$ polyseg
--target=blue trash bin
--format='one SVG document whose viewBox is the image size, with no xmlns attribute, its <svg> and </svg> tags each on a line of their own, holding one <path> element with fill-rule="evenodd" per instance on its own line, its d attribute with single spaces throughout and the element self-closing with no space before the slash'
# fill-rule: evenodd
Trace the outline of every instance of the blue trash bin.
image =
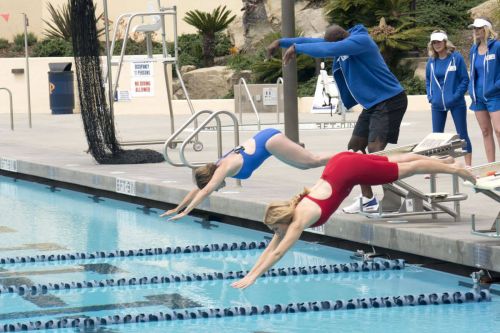
<svg viewBox="0 0 500 333">
<path fill-rule="evenodd" d="M 72 63 L 49 63 L 48 81 L 49 83 L 50 107 L 53 114 L 72 114 L 74 107 L 74 94 L 73 71 L 71 71 Z"/>
</svg>

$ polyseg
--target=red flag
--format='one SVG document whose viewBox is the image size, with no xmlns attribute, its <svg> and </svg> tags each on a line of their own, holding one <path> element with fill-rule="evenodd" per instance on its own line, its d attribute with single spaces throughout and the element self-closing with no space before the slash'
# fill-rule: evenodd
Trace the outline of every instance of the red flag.
<svg viewBox="0 0 500 333">
<path fill-rule="evenodd" d="M 10 14 L 8 13 L 0 13 L 0 15 L 7 23 L 9 19 L 10 18 Z"/>
</svg>

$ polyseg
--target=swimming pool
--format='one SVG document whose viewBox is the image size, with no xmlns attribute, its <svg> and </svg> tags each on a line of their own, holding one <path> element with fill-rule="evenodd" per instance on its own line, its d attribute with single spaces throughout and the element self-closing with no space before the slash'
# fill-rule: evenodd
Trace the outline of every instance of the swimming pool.
<svg viewBox="0 0 500 333">
<path fill-rule="evenodd" d="M 389 296 L 452 293 L 458 291 L 465 293 L 471 289 L 459 285 L 460 281 L 471 282 L 466 278 L 413 266 L 356 272 L 342 272 L 343 263 L 352 263 L 351 252 L 302 241 L 278 263 L 277 268 L 293 268 L 299 274 L 261 278 L 251 287 L 243 291 L 230 288 L 231 277 L 251 268 L 270 234 L 217 222 L 188 218 L 175 224 L 158 218 L 160 210 L 77 192 L 0 176 L 0 260 L 6 263 L 0 265 L 0 327 L 13 330 L 22 328 L 16 323 L 53 323 L 75 319 L 136 316 L 143 314 L 174 313 L 181 314 L 218 309 L 258 308 L 263 313 L 267 304 L 274 310 L 276 304 L 304 303 L 328 300 L 343 300 Z M 344 332 L 430 331 L 467 332 L 474 330 L 490 330 L 500 324 L 500 303 L 493 293 L 491 302 L 473 302 L 461 304 L 370 308 L 366 309 L 254 315 L 121 324 L 113 324 L 91 328 L 69 328 L 46 331 L 55 332 L 227 332 L 326 332 L 337 330 Z M 329 273 L 311 274 L 310 266 L 331 268 Z M 334 274 L 332 267 L 338 268 L 341 272 Z M 50 255 L 63 260 L 50 260 Z M 310 273 L 301 274 L 301 268 Z"/>
</svg>

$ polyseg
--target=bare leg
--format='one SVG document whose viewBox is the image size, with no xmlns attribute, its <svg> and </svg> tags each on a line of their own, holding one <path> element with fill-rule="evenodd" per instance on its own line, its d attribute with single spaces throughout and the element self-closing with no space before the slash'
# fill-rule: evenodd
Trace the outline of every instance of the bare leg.
<svg viewBox="0 0 500 333">
<path fill-rule="evenodd" d="M 270 138 L 266 143 L 266 148 L 270 153 L 283 162 L 300 169 L 306 169 L 318 167 L 326 165 L 326 164 L 333 155 L 334 154 L 314 154 L 289 139 L 283 134 L 277 134 Z"/>
<path fill-rule="evenodd" d="M 464 156 L 465 162 L 466 167 L 471 167 L 472 165 L 472 153 L 468 153 Z"/>
<path fill-rule="evenodd" d="M 417 174 L 426 174 L 430 173 L 433 174 L 437 173 L 454 174 L 465 180 L 467 180 L 475 184 L 476 180 L 475 176 L 468 170 L 455 164 L 450 164 L 444 163 L 438 160 L 432 159 L 422 159 L 409 162 L 398 163 L 399 173 L 399 179 L 405 178 Z"/>
<path fill-rule="evenodd" d="M 387 144 L 388 143 L 377 138 L 377 140 L 373 142 L 369 142 L 368 145 L 368 152 L 371 153 L 383 150 L 386 146 Z M 363 196 L 367 198 L 371 198 L 374 196 L 371 186 L 361 185 L 361 191 Z"/>
<path fill-rule="evenodd" d="M 400 154 L 396 155 L 388 156 L 390 162 L 398 163 L 402 163 L 415 161 L 420 160 L 436 160 L 436 158 L 412 153 L 408 153 L 404 154 Z M 442 159 L 438 159 L 439 162 L 450 164 L 454 163 L 454 159 L 450 156 Z"/>
<path fill-rule="evenodd" d="M 489 163 L 494 162 L 495 160 L 495 145 L 493 135 L 493 130 L 490 115 L 488 111 L 475 111 L 475 115 L 480 127 L 483 137 L 484 144 L 486 156 Z"/>
<path fill-rule="evenodd" d="M 351 150 L 355 152 L 362 151 L 360 152 L 366 153 L 366 149 L 368 145 L 368 139 L 360 136 L 352 135 L 350 140 L 348 144 L 348 150 Z M 370 186 L 362 185 L 360 185 L 361 189 L 362 195 L 368 198 L 372 198 L 373 197 L 373 193 Z"/>
<path fill-rule="evenodd" d="M 490 116 L 494 132 L 497 140 L 497 143 L 500 147 L 500 111 L 495 111 L 497 112 L 492 112 L 489 114 Z M 495 154 L 495 147 L 493 147 L 493 153 Z M 493 160 L 495 160 L 495 155 L 493 156 Z"/>
</svg>

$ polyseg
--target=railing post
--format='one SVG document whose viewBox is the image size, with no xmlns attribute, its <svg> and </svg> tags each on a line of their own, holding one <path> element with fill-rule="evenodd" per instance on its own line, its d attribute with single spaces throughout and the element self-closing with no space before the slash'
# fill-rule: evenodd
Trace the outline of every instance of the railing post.
<svg viewBox="0 0 500 333">
<path fill-rule="evenodd" d="M 280 121 L 280 109 L 281 105 L 280 100 L 281 94 L 279 93 L 280 91 L 280 86 L 283 87 L 283 80 L 280 76 L 277 80 L 276 84 L 277 102 L 276 110 L 277 116 L 277 125 L 279 125 Z"/>
<path fill-rule="evenodd" d="M 242 125 L 242 117 L 241 98 L 241 86 L 242 84 L 244 88 L 253 110 L 257 118 L 258 125 L 258 129 L 260 132 L 261 128 L 261 124 L 260 119 L 257 108 L 256 107 L 254 103 L 251 95 L 245 80 L 244 78 L 240 78 L 239 82 L 240 100 L 240 122 Z"/>
<path fill-rule="evenodd" d="M 0 90 L 5 90 L 7 91 L 9 95 L 10 109 L 10 114 L 11 130 L 14 130 L 14 126 L 13 111 L 12 93 L 11 92 L 8 88 L 3 88 L 3 86 Z"/>
</svg>

